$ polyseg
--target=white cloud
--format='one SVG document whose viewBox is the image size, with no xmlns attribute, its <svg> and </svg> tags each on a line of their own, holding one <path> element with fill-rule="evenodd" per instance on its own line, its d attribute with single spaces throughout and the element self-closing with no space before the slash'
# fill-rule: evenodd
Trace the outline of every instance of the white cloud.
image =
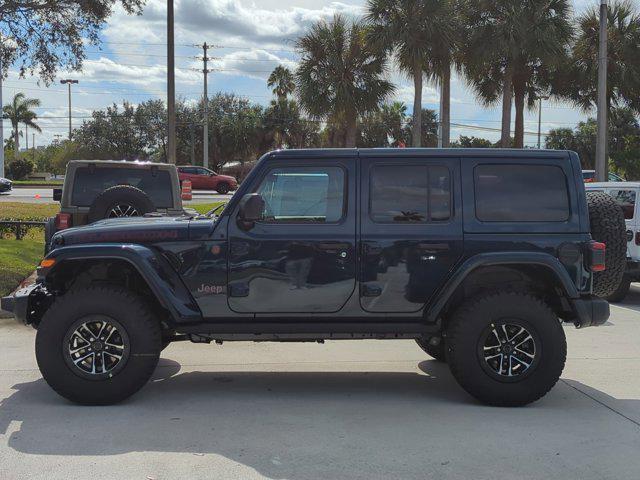
<svg viewBox="0 0 640 480">
<path fill-rule="evenodd" d="M 176 0 L 176 90 L 181 98 L 191 101 L 201 95 L 202 85 L 202 62 L 194 57 L 203 53 L 194 46 L 205 41 L 217 47 L 241 47 L 237 48 L 213 48 L 208 54 L 219 58 L 210 64 L 214 71 L 210 78 L 212 94 L 219 86 L 265 103 L 272 96 L 265 83 L 269 73 L 278 63 L 295 68 L 294 40 L 316 21 L 331 18 L 336 12 L 355 17 L 363 12 L 364 0 L 343 0 L 339 2 L 322 0 L 242 0 Z M 88 116 L 93 109 L 102 109 L 115 102 L 121 104 L 124 98 L 135 104 L 150 98 L 166 98 L 166 0 L 148 0 L 142 16 L 129 16 L 118 7 L 103 31 L 103 53 L 90 53 L 83 72 L 60 73 L 80 80 L 80 84 L 73 87 L 73 117 Z M 42 106 L 39 110 L 44 131 L 37 143 L 49 142 L 55 133 L 66 135 L 67 96 L 65 87 L 56 83 L 47 88 L 32 78 L 21 80 L 12 72 L 4 87 L 5 101 L 18 91 L 24 91 L 28 96 L 41 98 Z M 485 108 L 477 104 L 465 81 L 454 77 L 452 84 L 452 122 L 472 126 L 452 128 L 452 137 L 456 139 L 459 134 L 480 136 L 494 140 L 499 137 L 499 132 L 476 130 L 477 127 L 500 128 L 500 107 Z M 586 116 L 566 104 L 544 104 L 542 131 L 557 127 L 572 126 Z M 390 65 L 388 77 L 398 86 L 396 92 L 389 100 L 401 100 L 411 107 L 413 100 L 413 82 L 398 72 L 394 65 Z M 439 91 L 432 83 L 424 81 L 423 106 L 438 110 Z M 526 112 L 525 121 L 527 131 L 537 130 L 537 111 Z M 573 0 L 576 13 L 597 4 L 597 0 Z M 74 127 L 81 123 L 81 118 L 73 118 Z M 87 51 L 94 52 L 99 48 L 89 45 Z M 223 76 L 230 81 L 216 83 Z M 536 138 L 528 136 L 526 140 L 532 143 Z"/>
<path fill-rule="evenodd" d="M 280 57 L 272 53 L 258 49 L 253 50 L 234 52 L 225 55 L 213 61 L 213 71 L 229 75 L 245 75 L 249 77 L 266 80 L 273 69 L 279 65 L 285 66 L 293 71 L 296 67 L 296 62 L 290 59 Z"/>
</svg>

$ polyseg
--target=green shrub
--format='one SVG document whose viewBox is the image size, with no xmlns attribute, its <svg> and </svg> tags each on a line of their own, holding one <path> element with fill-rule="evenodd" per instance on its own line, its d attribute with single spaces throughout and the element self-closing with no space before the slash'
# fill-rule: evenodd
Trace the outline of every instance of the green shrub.
<svg viewBox="0 0 640 480">
<path fill-rule="evenodd" d="M 20 158 L 15 160 L 9 164 L 8 169 L 10 175 L 12 179 L 17 180 L 21 180 L 25 178 L 34 171 L 34 164 L 29 160 Z"/>
</svg>

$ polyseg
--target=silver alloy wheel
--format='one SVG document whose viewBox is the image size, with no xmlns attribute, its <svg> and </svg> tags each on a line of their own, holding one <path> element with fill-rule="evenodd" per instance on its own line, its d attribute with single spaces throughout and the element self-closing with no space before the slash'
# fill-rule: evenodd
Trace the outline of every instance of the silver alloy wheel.
<svg viewBox="0 0 640 480">
<path fill-rule="evenodd" d="M 530 332 L 524 326 L 508 323 L 496 325 L 492 324 L 483 346 L 483 355 L 484 361 L 491 371 L 499 376 L 508 378 L 519 377 L 529 370 L 536 360 L 536 341 Z"/>
<path fill-rule="evenodd" d="M 73 325 L 65 338 L 65 359 L 67 363 L 77 374 L 94 379 L 102 377 L 110 377 L 123 367 L 127 360 L 129 351 L 128 338 L 124 329 L 117 321 L 105 316 L 91 316 L 80 320 Z"/>
<path fill-rule="evenodd" d="M 108 218 L 133 217 L 139 216 L 139 212 L 134 206 L 127 204 L 117 204 L 110 209 L 108 214 Z"/>
</svg>

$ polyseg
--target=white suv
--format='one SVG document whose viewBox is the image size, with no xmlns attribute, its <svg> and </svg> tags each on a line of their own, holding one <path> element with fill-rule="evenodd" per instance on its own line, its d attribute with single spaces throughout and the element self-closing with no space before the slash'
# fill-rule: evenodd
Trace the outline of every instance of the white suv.
<svg viewBox="0 0 640 480">
<path fill-rule="evenodd" d="M 626 233 L 627 241 L 627 264 L 624 277 L 617 290 L 607 299 L 612 302 L 618 302 L 623 300 L 629 290 L 631 282 L 640 281 L 640 208 L 636 200 L 640 197 L 640 182 L 593 182 L 584 184 L 587 191 L 600 191 L 611 195 L 622 208 L 624 215 L 627 229 Z"/>
</svg>

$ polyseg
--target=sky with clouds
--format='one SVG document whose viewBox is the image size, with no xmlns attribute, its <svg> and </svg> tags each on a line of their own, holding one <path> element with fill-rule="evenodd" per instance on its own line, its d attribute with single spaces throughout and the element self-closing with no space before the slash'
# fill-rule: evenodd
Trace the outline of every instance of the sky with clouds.
<svg viewBox="0 0 640 480">
<path fill-rule="evenodd" d="M 196 46 L 206 42 L 214 46 L 208 54 L 215 59 L 210 63 L 209 92 L 223 91 L 238 94 L 258 103 L 267 104 L 273 96 L 265 81 L 269 74 L 279 63 L 295 68 L 296 56 L 293 47 L 295 39 L 317 20 L 331 18 L 336 12 L 355 16 L 363 14 L 364 0 L 260 0 L 175 0 L 176 95 L 184 100 L 194 100 L 202 95 L 202 67 L 202 49 Z M 135 104 L 153 98 L 166 99 L 166 0 L 148 0 L 142 16 L 130 16 L 118 9 L 102 31 L 103 44 L 99 47 L 91 46 L 82 72 L 60 72 L 60 78 L 72 78 L 80 81 L 72 87 L 72 125 L 77 126 L 95 110 L 125 100 Z M 48 144 L 58 135 L 68 135 L 67 87 L 58 83 L 46 86 L 31 76 L 20 80 L 14 70 L 4 82 L 3 99 L 5 103 L 18 91 L 41 100 L 42 104 L 38 111 L 43 132 L 36 135 L 36 145 Z M 453 77 L 452 85 L 452 139 L 462 135 L 473 135 L 495 140 L 499 137 L 500 107 L 486 108 L 479 105 L 463 79 Z M 584 113 L 565 103 L 544 102 L 542 132 L 559 127 L 570 127 L 587 117 Z M 391 77 L 398 86 L 392 100 L 401 100 L 410 105 L 413 98 L 412 81 L 392 72 Z M 424 84 L 423 107 L 438 110 L 438 92 L 434 85 Z M 525 119 L 526 132 L 537 132 L 537 112 L 528 112 Z M 597 0 L 573 0 L 575 12 L 580 13 L 586 8 L 598 4 Z M 535 133 L 525 136 L 526 145 L 533 146 L 538 142 Z M 8 134 L 8 124 L 5 120 L 5 138 Z M 29 145 L 33 141 L 29 132 Z"/>
</svg>

